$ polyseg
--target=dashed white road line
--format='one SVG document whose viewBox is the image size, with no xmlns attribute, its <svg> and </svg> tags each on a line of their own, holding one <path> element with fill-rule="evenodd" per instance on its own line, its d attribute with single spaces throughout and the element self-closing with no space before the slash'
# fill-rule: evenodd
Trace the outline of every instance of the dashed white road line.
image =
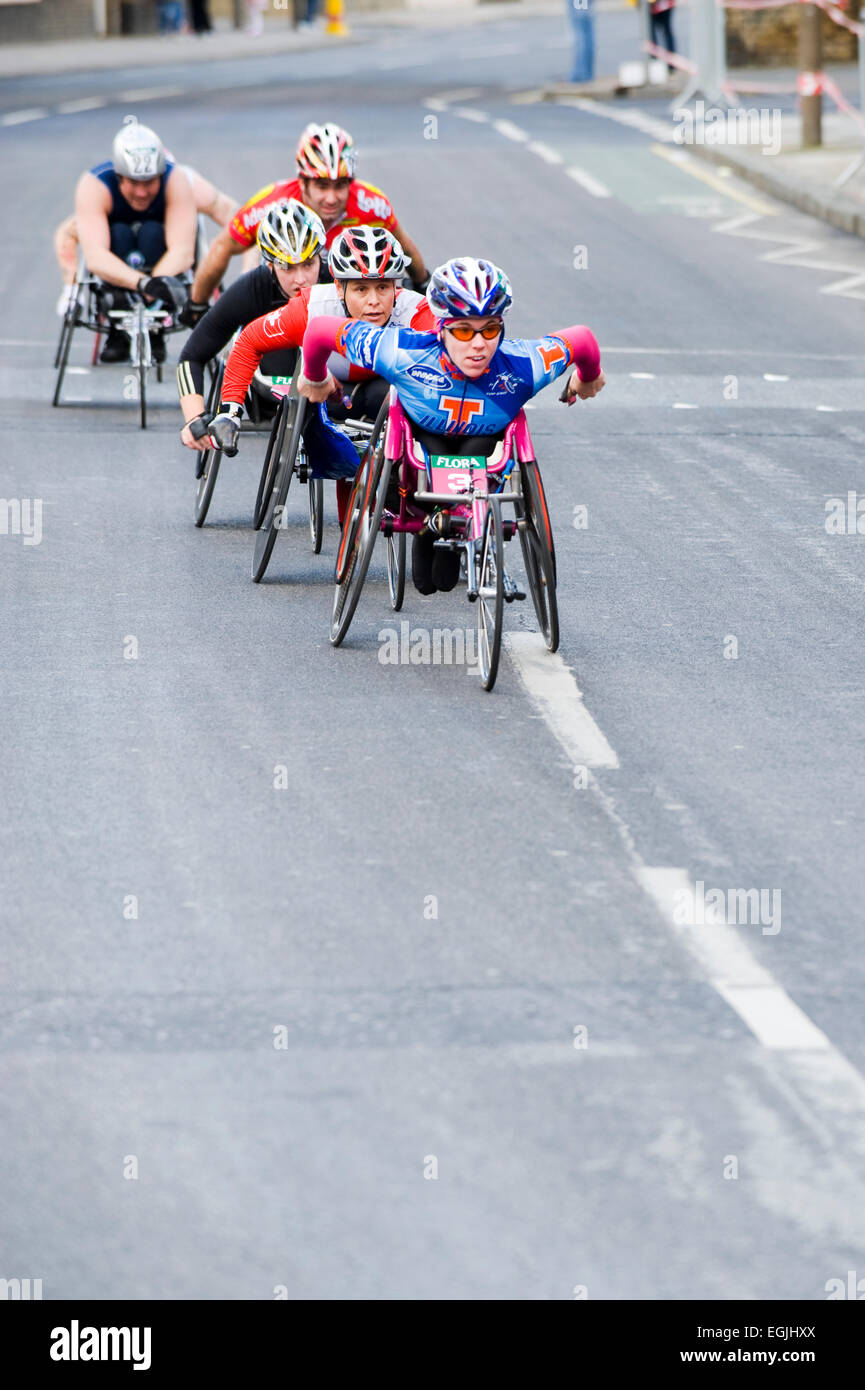
<svg viewBox="0 0 865 1390">
<path fill-rule="evenodd" d="M 545 162 L 552 165 L 558 165 L 563 163 L 563 158 L 558 152 L 548 145 L 539 141 L 532 141 L 527 145 L 527 149 L 532 153 L 536 154 Z"/>
<path fill-rule="evenodd" d="M 13 126 L 45 118 L 50 114 L 46 108 L 31 108 L 7 113 L 0 118 L 0 126 Z"/>
<path fill-rule="evenodd" d="M 609 189 L 597 179 L 586 171 L 574 166 L 569 166 L 565 171 L 568 177 L 593 196 L 605 198 L 611 196 Z"/>
<path fill-rule="evenodd" d="M 840 1113 L 847 1119 L 865 1114 L 865 1079 L 758 961 L 738 929 L 719 911 L 696 912 L 697 890 L 684 867 L 649 867 L 640 855 L 632 833 L 606 788 L 592 775 L 587 782 L 620 840 L 631 875 L 656 906 L 664 923 L 698 965 L 704 978 L 738 1015 L 763 1047 L 790 1059 L 793 1077 L 807 1088 L 810 1074 L 801 1067 L 819 1065 L 820 1086 L 809 1095 L 814 1108 Z M 597 768 L 617 768 L 619 759 L 586 709 L 574 678 L 560 656 L 548 653 L 538 632 L 505 633 L 504 644 L 529 695 L 573 764 Z"/>
<path fill-rule="evenodd" d="M 107 98 L 101 97 L 91 97 L 72 100 L 62 103 L 56 107 L 56 114 L 74 114 L 80 112 L 102 108 L 107 105 Z"/>
<path fill-rule="evenodd" d="M 504 633 L 504 643 L 515 665 L 524 686 L 575 766 L 602 768 L 618 768 L 618 758 L 583 703 L 581 692 L 560 654 L 548 652 L 536 632 Z"/>
<path fill-rule="evenodd" d="M 422 104 L 429 108 L 439 111 L 444 111 L 455 101 L 467 101 L 481 94 L 481 89 L 474 87 L 469 88 L 462 88 L 444 92 L 428 99 Z"/>
<path fill-rule="evenodd" d="M 490 119 L 487 113 L 473 108 L 460 106 L 452 109 L 452 113 L 465 120 L 477 123 L 487 123 Z"/>
<path fill-rule="evenodd" d="M 528 142 L 530 138 L 529 133 L 506 118 L 497 119 L 492 122 L 493 128 L 510 140 L 521 143 Z"/>
<path fill-rule="evenodd" d="M 113 104 L 120 102 L 135 102 L 184 96 L 184 89 L 179 87 L 163 87 L 159 88 L 133 89 L 117 94 Z"/>
</svg>

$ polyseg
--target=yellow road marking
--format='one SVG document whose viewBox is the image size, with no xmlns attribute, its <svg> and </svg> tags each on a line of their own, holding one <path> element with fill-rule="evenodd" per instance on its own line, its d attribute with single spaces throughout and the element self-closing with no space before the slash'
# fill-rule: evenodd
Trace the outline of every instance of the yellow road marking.
<svg viewBox="0 0 865 1390">
<path fill-rule="evenodd" d="M 777 209 L 755 196 L 730 186 L 728 180 L 719 176 L 700 166 L 684 150 L 671 150 L 659 144 L 654 144 L 650 147 L 653 154 L 665 159 L 693 177 L 705 183 L 726 197 L 738 201 L 757 213 L 766 216 L 777 215 Z"/>
</svg>

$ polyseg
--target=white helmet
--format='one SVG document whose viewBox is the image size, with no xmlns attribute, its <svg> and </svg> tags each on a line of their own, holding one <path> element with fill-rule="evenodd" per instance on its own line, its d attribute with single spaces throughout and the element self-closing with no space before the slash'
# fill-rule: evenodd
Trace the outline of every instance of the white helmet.
<svg viewBox="0 0 865 1390">
<path fill-rule="evenodd" d="M 272 265 L 289 266 L 300 264 L 309 260 L 323 249 L 326 239 L 325 229 L 320 219 L 313 211 L 297 200 L 289 199 L 270 206 L 258 225 L 257 242 L 264 260 Z"/>
<path fill-rule="evenodd" d="M 135 116 L 124 117 L 124 122 L 113 143 L 113 168 L 117 174 L 138 181 L 147 181 L 163 174 L 166 166 L 166 154 L 162 142 L 153 130 L 140 124 Z"/>
<path fill-rule="evenodd" d="M 397 239 L 385 228 L 362 225 L 344 231 L 329 250 L 328 265 L 334 281 L 370 279 L 398 279 L 406 272 L 407 262 L 403 249 Z"/>
</svg>

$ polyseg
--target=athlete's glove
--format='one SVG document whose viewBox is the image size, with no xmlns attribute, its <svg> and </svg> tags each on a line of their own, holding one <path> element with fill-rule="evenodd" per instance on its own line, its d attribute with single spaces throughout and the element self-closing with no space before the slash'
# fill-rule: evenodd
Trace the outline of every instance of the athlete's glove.
<svg viewBox="0 0 865 1390">
<path fill-rule="evenodd" d="M 187 287 L 177 277 L 160 275 L 153 277 L 141 277 L 137 286 L 138 291 L 146 299 L 154 301 L 161 301 L 167 310 L 172 313 L 176 313 L 185 305 L 187 298 Z"/>
<path fill-rule="evenodd" d="M 198 442 L 209 434 L 210 430 L 210 425 L 212 417 L 205 412 L 188 422 L 188 426 L 193 438 Z"/>
<path fill-rule="evenodd" d="M 226 406 L 221 405 L 219 413 L 213 418 L 207 431 L 212 442 L 213 447 L 219 449 L 228 457 L 234 457 L 237 453 L 237 443 L 240 431 L 240 420 L 238 408 L 232 405 Z"/>
<path fill-rule="evenodd" d="M 194 328 L 210 307 L 208 303 L 201 303 L 194 301 L 190 294 L 177 315 L 177 321 L 186 327 Z"/>
</svg>

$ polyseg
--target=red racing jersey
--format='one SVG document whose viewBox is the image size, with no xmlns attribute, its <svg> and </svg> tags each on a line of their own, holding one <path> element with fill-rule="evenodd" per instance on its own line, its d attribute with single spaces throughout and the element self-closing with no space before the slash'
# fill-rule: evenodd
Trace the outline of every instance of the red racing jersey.
<svg viewBox="0 0 865 1390">
<path fill-rule="evenodd" d="M 322 316 L 344 316 L 344 309 L 338 288 L 332 284 L 320 284 L 309 288 L 304 288 L 283 306 L 249 323 L 239 335 L 227 361 L 221 396 L 221 402 L 242 404 L 259 362 L 265 354 L 287 348 L 301 348 L 309 320 Z M 394 309 L 389 322 L 390 326 L 413 329 L 418 332 L 432 332 L 438 323 L 425 298 L 414 291 L 397 289 Z M 345 356 L 335 352 L 330 357 L 327 368 L 341 381 L 368 379 L 375 375 L 373 371 L 348 362 Z"/>
<path fill-rule="evenodd" d="M 386 195 L 374 185 L 358 180 L 352 180 L 346 209 L 342 218 L 326 231 L 326 244 L 329 248 L 338 235 L 347 228 L 358 225 L 382 226 L 394 234 L 397 226 L 397 220 L 392 206 Z M 290 181 L 270 184 L 261 189 L 239 208 L 228 228 L 230 236 L 240 247 L 247 249 L 255 245 L 259 221 L 272 204 L 291 198 L 303 202 L 300 180 L 296 178 Z"/>
</svg>

